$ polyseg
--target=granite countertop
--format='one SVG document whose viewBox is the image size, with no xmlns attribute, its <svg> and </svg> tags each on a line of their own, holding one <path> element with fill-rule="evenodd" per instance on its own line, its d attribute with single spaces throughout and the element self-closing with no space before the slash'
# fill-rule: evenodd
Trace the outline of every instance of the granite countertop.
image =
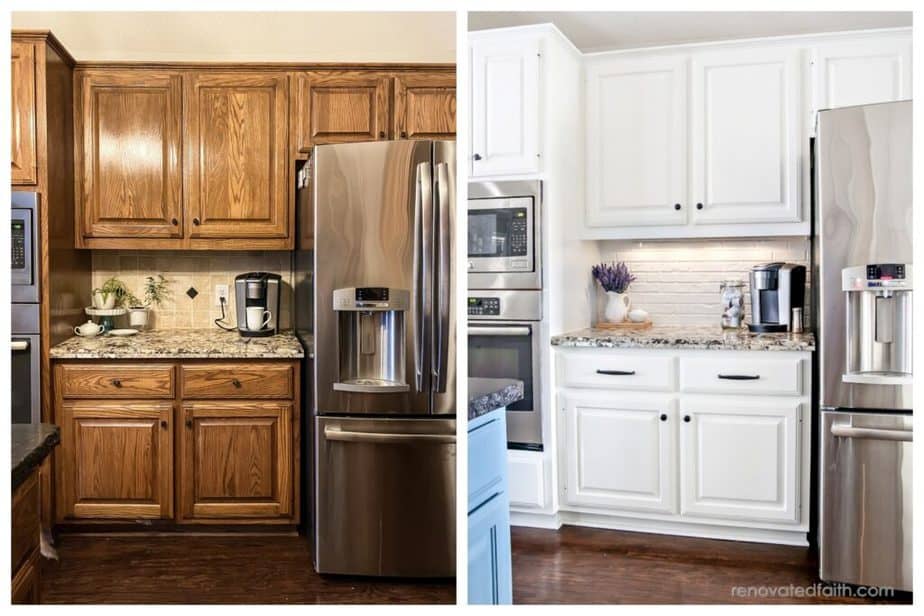
<svg viewBox="0 0 924 616">
<path fill-rule="evenodd" d="M 12 424 L 11 431 L 12 476 L 10 489 L 14 490 L 26 480 L 34 469 L 38 467 L 60 441 L 60 432 L 58 426 L 50 424 Z"/>
<path fill-rule="evenodd" d="M 799 334 L 787 333 L 751 333 L 745 328 L 738 330 L 724 330 L 718 326 L 654 326 L 646 330 L 628 331 L 591 328 L 570 332 L 552 337 L 551 345 L 563 347 L 634 348 L 646 348 L 706 350 L 810 351 L 815 350 L 815 339 L 811 331 Z"/>
<path fill-rule="evenodd" d="M 469 377 L 468 382 L 468 394 L 469 398 L 468 419 L 473 420 L 492 411 L 509 405 L 524 398 L 524 383 L 518 380 L 510 379 L 484 378 Z"/>
<path fill-rule="evenodd" d="M 266 358 L 291 359 L 303 358 L 305 353 L 302 345 L 292 332 L 282 332 L 274 336 L 247 338 L 241 336 L 236 332 L 212 328 L 208 329 L 181 329 L 144 331 L 132 336 L 121 337 L 105 335 L 88 338 L 74 336 L 50 349 L 50 357 L 54 359 L 132 359 L 165 358 L 187 359 L 194 358 L 232 359 L 237 358 L 253 359 Z"/>
</svg>

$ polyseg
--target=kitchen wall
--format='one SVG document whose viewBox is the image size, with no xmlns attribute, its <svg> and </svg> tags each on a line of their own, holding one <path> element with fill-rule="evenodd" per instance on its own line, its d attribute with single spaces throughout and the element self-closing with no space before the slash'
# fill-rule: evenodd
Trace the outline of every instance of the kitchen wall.
<svg viewBox="0 0 924 616">
<path fill-rule="evenodd" d="M 656 325 L 719 325 L 721 310 L 719 286 L 723 279 L 741 279 L 748 287 L 748 274 L 753 265 L 775 261 L 793 262 L 809 267 L 811 241 L 807 238 L 764 238 L 766 239 L 639 241 L 598 241 L 603 261 L 626 261 L 637 280 L 629 287 L 633 306 L 647 310 Z M 746 320 L 750 320 L 750 296 L 745 294 Z M 602 314 L 604 296 L 601 290 L 598 300 L 598 314 Z M 805 326 L 810 324 L 810 307 L 806 305 Z M 810 296 L 807 288 L 806 298 L 807 304 Z"/>
<path fill-rule="evenodd" d="M 172 295 L 162 308 L 153 308 L 153 328 L 215 328 L 214 320 L 220 316 L 220 309 L 214 302 L 214 285 L 228 284 L 230 300 L 227 322 L 234 326 L 236 322 L 233 284 L 235 275 L 255 271 L 265 271 L 279 274 L 283 277 L 279 321 L 282 328 L 291 328 L 293 271 L 291 253 L 270 251 L 212 252 L 180 251 L 124 251 L 96 250 L 92 257 L 92 288 L 98 288 L 109 278 L 115 276 L 124 281 L 136 296 L 142 297 L 144 280 L 148 276 L 162 274 L 167 278 Z M 193 287 L 198 293 L 193 299 L 186 291 Z"/>
</svg>

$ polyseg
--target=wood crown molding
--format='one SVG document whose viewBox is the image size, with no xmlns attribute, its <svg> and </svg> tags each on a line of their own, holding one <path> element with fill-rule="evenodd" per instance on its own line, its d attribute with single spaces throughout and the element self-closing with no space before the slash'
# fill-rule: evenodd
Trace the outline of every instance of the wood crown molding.
<svg viewBox="0 0 924 616">
<path fill-rule="evenodd" d="M 457 65 L 448 63 L 356 63 L 340 62 L 318 63 L 294 62 L 160 62 L 138 61 L 87 61 L 76 63 L 75 69 L 144 69 L 181 71 L 218 70 L 230 72 L 263 71 L 281 71 L 285 72 L 296 71 L 327 70 L 367 70 L 399 72 L 417 72 L 423 70 L 437 72 L 455 72 Z"/>
<path fill-rule="evenodd" d="M 25 41 L 44 42 L 54 49 L 67 65 L 72 68 L 76 66 L 77 62 L 50 30 L 30 29 L 14 29 L 10 31 L 12 40 Z"/>
</svg>

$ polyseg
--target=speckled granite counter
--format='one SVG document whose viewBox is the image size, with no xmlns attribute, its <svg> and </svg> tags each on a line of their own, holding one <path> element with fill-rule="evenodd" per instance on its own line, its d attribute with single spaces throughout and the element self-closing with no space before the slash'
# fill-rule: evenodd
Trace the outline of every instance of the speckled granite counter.
<svg viewBox="0 0 924 616">
<path fill-rule="evenodd" d="M 58 426 L 50 424 L 12 424 L 11 431 L 11 440 L 12 470 L 11 489 L 14 490 L 26 480 L 29 476 L 44 460 L 60 442 L 60 432 Z"/>
<path fill-rule="evenodd" d="M 668 348 L 701 350 L 815 351 L 815 340 L 813 334 L 808 332 L 800 334 L 780 333 L 752 334 L 747 329 L 735 330 L 724 330 L 717 326 L 655 326 L 647 330 L 631 331 L 623 331 L 589 328 L 554 336 L 551 342 L 553 346 L 570 347 L 630 348 Z"/>
<path fill-rule="evenodd" d="M 302 345 L 293 333 L 287 331 L 271 337 L 255 338 L 240 337 L 239 333 L 213 329 L 159 330 L 141 332 L 133 336 L 119 337 L 108 335 L 86 338 L 75 336 L 51 348 L 50 355 L 52 359 L 133 359 L 166 358 L 186 359 L 199 358 L 228 359 L 242 358 L 247 359 L 271 358 L 280 359 L 292 359 L 303 358 L 305 354 Z"/>
<path fill-rule="evenodd" d="M 508 379 L 482 378 L 470 377 L 468 381 L 468 394 L 469 398 L 468 419 L 472 420 L 492 411 L 509 405 L 520 400 L 524 397 L 524 383 L 518 380 Z"/>
</svg>

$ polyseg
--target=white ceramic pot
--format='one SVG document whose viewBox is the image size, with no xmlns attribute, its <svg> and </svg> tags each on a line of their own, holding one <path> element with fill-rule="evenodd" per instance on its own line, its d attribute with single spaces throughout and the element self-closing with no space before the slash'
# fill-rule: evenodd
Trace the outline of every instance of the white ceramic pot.
<svg viewBox="0 0 924 616">
<path fill-rule="evenodd" d="M 89 320 L 84 324 L 74 328 L 74 333 L 79 336 L 86 337 L 94 337 L 102 332 L 102 327 L 91 320 Z"/>
<path fill-rule="evenodd" d="M 97 309 L 104 309 L 108 310 L 114 308 L 116 299 L 115 293 L 103 293 L 98 291 L 93 293 L 93 307 Z"/>
<path fill-rule="evenodd" d="M 607 292 L 607 301 L 604 313 L 607 321 L 613 323 L 621 323 L 625 321 L 632 302 L 626 293 Z"/>
<path fill-rule="evenodd" d="M 149 310 L 146 308 L 143 307 L 139 308 L 129 308 L 129 322 L 131 328 L 140 329 L 146 329 L 148 324 Z"/>
</svg>

